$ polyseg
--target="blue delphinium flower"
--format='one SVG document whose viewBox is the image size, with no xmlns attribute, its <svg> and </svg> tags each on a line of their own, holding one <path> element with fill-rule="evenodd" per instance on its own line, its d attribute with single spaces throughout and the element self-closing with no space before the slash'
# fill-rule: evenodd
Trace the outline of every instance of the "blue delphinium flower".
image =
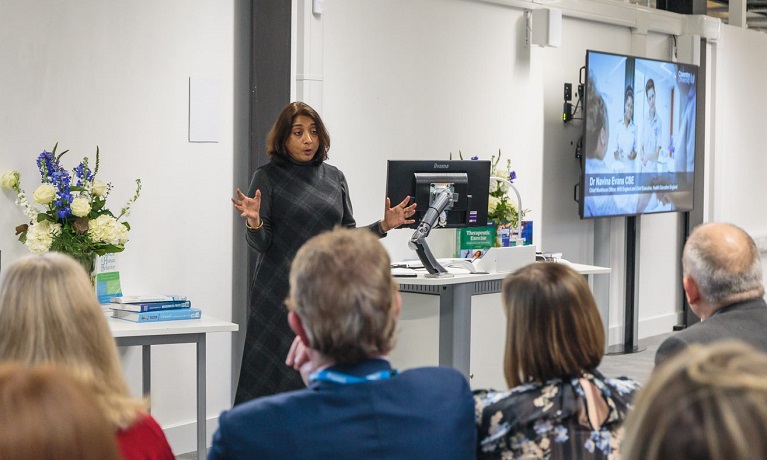
<svg viewBox="0 0 767 460">
<path fill-rule="evenodd" d="M 509 181 L 512 182 L 517 178 L 517 175 L 515 171 L 513 170 L 511 170 L 509 176 Z"/>
<path fill-rule="evenodd" d="M 89 183 L 93 181 L 94 175 L 93 171 L 89 168 L 88 163 L 88 159 L 84 158 L 82 162 L 78 166 L 74 168 L 75 175 L 77 179 L 76 186 L 80 187 L 85 185 L 85 183 Z"/>
<path fill-rule="evenodd" d="M 61 168 L 58 166 L 58 162 L 54 159 L 52 152 L 44 151 L 38 156 L 37 165 L 41 174 L 42 182 L 45 183 L 50 183 L 50 180 L 52 173 Z"/>
<path fill-rule="evenodd" d="M 72 201 L 70 186 L 70 175 L 66 170 L 60 169 L 52 174 L 51 178 L 51 182 L 57 189 L 57 198 L 55 202 L 55 205 L 57 209 L 57 214 L 60 219 L 65 219 L 71 215 L 70 205 Z"/>
<path fill-rule="evenodd" d="M 478 156 L 477 156 L 470 157 L 472 158 L 470 159 L 475 161 L 479 160 L 479 157 Z"/>
<path fill-rule="evenodd" d="M 52 203 L 55 207 L 57 216 L 61 219 L 65 219 L 71 215 L 70 205 L 72 200 L 70 185 L 70 176 L 67 170 L 62 168 L 58 160 L 53 152 L 44 151 L 37 157 L 37 165 L 39 169 L 43 183 L 49 183 L 57 189 L 56 200 Z"/>
</svg>

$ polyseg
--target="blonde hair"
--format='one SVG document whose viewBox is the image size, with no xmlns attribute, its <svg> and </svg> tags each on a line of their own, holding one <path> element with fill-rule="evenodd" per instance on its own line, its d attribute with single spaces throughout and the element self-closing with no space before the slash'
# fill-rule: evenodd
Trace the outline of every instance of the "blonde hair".
<svg viewBox="0 0 767 460">
<path fill-rule="evenodd" d="M 29 365 L 48 363 L 66 367 L 89 387 L 95 395 L 107 418 L 119 429 L 128 428 L 146 409 L 146 403 L 131 396 L 124 380 L 115 343 L 87 275 L 82 267 L 71 257 L 56 252 L 22 258 L 5 270 L 0 288 L 0 361 L 14 360 Z"/>
<path fill-rule="evenodd" d="M 113 429 L 89 389 L 82 382 L 65 370 L 43 365 L 29 368 L 17 362 L 0 364 L 0 454 L 0 460 L 40 459 L 75 460 L 120 460 L 120 455 Z"/>
<path fill-rule="evenodd" d="M 397 288 L 390 273 L 390 260 L 387 252 L 372 233 L 364 229 L 350 229 L 338 228 L 311 238 L 298 252 L 293 261 L 290 273 L 290 295 L 286 303 L 301 318 L 312 348 L 342 364 L 356 363 L 370 356 L 386 354 L 394 347 L 397 319 L 396 298 Z"/>
<path fill-rule="evenodd" d="M 680 460 L 745 460 L 767 457 L 767 356 L 742 342 L 722 341 L 708 346 L 693 344 L 656 368 L 647 386 L 639 392 L 625 425 L 625 440 L 621 448 L 623 460 L 650 460 L 672 458 Z"/>
<path fill-rule="evenodd" d="M 516 271 L 505 279 L 502 286 L 502 296 L 507 318 L 506 347 L 504 361 L 504 372 L 509 388 L 534 381 L 543 382 L 555 378 L 579 377 L 584 371 L 592 371 L 598 366 L 604 353 L 605 341 L 603 324 L 589 287 L 583 276 L 565 265 L 552 263 L 533 263 Z"/>
</svg>

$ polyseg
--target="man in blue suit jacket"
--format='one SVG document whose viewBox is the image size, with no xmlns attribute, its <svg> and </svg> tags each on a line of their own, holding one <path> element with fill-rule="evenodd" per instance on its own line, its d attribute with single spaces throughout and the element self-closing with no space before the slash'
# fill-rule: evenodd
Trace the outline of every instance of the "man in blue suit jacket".
<svg viewBox="0 0 767 460">
<path fill-rule="evenodd" d="M 765 293 L 762 278 L 762 263 L 759 250 L 753 239 L 742 229 L 731 224 L 709 223 L 696 228 L 686 242 L 683 254 L 683 287 L 692 310 L 702 321 L 671 336 L 662 342 L 656 354 L 655 363 L 659 364 L 693 343 L 710 343 L 724 339 L 737 339 L 745 342 L 763 352 L 767 352 L 767 305 L 763 297 Z"/>
<path fill-rule="evenodd" d="M 221 414 L 208 459 L 449 459 L 462 460 L 475 458 L 476 435 L 472 394 L 465 378 L 452 368 L 416 368 L 399 373 L 391 368 L 386 356 L 393 347 L 401 303 L 397 286 L 390 274 L 390 262 L 387 252 L 370 232 L 347 229 L 338 229 L 313 237 L 298 252 L 291 267 L 288 321 L 297 336 L 287 362 L 299 369 L 308 388 L 257 399 L 240 405 Z"/>
</svg>

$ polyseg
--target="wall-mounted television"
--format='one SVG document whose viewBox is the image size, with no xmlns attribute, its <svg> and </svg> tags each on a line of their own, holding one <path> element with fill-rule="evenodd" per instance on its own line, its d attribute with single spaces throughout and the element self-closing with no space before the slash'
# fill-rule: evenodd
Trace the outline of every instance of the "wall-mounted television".
<svg viewBox="0 0 767 460">
<path fill-rule="evenodd" d="M 581 171 L 578 197 L 580 218 L 589 218 L 689 211 L 693 208 L 694 167 L 698 66 L 588 50 L 585 71 L 586 78 L 583 108 L 584 130 L 581 145 Z"/>
<path fill-rule="evenodd" d="M 409 225 L 410 228 L 417 228 L 442 186 L 448 187 L 455 196 L 455 201 L 449 204 L 444 214 L 444 220 L 436 223 L 435 227 L 444 228 L 453 228 L 487 226 L 487 221 L 490 168 L 490 162 L 481 160 L 389 160 L 387 164 L 387 175 L 386 196 L 390 198 L 392 203 L 398 203 L 408 196 L 417 204 L 414 224 Z"/>
</svg>

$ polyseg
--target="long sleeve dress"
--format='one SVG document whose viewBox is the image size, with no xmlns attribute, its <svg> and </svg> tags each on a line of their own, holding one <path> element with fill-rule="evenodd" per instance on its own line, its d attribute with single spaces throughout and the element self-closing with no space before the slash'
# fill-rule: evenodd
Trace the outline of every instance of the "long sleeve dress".
<svg viewBox="0 0 767 460">
<path fill-rule="evenodd" d="M 290 161 L 284 164 L 272 162 L 261 167 L 255 172 L 247 195 L 252 197 L 258 188 L 261 192 L 260 215 L 264 226 L 257 230 L 248 230 L 246 237 L 249 246 L 259 253 L 252 281 L 250 304 L 241 370 L 235 400 L 235 405 L 260 396 L 298 389 L 304 387 L 300 374 L 285 364 L 285 359 L 295 335 L 290 329 L 287 320 L 287 310 L 283 303 L 289 291 L 289 272 L 291 263 L 299 248 L 313 236 L 338 226 L 356 227 L 346 180 L 339 168 L 325 163 L 319 165 Z M 385 236 L 378 221 L 367 227 L 381 237 Z"/>
</svg>

